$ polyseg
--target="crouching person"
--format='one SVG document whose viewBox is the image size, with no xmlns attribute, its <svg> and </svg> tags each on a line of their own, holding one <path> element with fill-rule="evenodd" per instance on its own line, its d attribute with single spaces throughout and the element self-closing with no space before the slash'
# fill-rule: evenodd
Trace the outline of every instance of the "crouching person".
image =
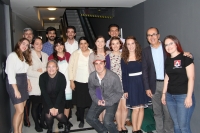
<svg viewBox="0 0 200 133">
<path fill-rule="evenodd" d="M 88 85 L 89 89 L 89 92 L 92 99 L 92 104 L 88 112 L 86 120 L 98 133 L 108 133 L 106 132 L 113 133 L 117 133 L 118 131 L 115 124 L 114 123 L 114 118 L 118 105 L 119 101 L 122 96 L 123 95 L 121 82 L 118 75 L 115 73 L 105 68 L 106 63 L 105 62 L 105 57 L 100 55 L 97 55 L 94 59 L 93 63 L 95 68 L 95 71 L 90 74 L 89 79 Z M 106 110 L 106 113 L 104 117 L 103 123 L 102 123 L 97 119 L 102 111 Z"/>
</svg>

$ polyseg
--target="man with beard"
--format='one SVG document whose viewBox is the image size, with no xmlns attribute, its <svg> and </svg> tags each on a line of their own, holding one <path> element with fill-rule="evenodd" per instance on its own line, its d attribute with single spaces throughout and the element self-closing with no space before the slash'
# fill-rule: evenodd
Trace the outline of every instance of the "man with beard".
<svg viewBox="0 0 200 133">
<path fill-rule="evenodd" d="M 46 36 L 48 39 L 48 41 L 47 42 L 43 44 L 43 48 L 42 51 L 46 53 L 47 55 L 48 53 L 48 56 L 52 54 L 53 52 L 53 47 L 56 36 L 56 29 L 53 27 L 48 27 L 46 30 Z"/>
<path fill-rule="evenodd" d="M 78 43 L 75 39 L 76 33 L 76 28 L 73 26 L 68 26 L 66 30 L 67 32 L 66 31 L 67 41 L 66 40 L 65 45 L 66 51 L 70 53 L 71 54 L 76 50 L 78 49 Z"/>
</svg>

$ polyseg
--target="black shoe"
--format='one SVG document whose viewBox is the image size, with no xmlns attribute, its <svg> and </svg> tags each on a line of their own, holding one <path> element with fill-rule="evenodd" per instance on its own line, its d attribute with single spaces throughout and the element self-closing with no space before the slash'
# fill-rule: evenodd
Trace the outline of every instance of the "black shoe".
<svg viewBox="0 0 200 133">
<path fill-rule="evenodd" d="M 62 133 L 69 133 L 71 131 L 67 128 L 69 128 L 67 124 L 64 129 L 64 132 Z"/>
<path fill-rule="evenodd" d="M 30 122 L 25 120 L 24 121 L 24 126 L 29 127 L 30 127 Z"/>
<path fill-rule="evenodd" d="M 44 129 L 48 129 L 46 124 L 42 123 L 40 123 L 40 127 Z"/>
<path fill-rule="evenodd" d="M 40 126 L 36 126 L 38 127 L 35 127 L 35 130 L 38 132 L 43 132 L 43 130 Z"/>
<path fill-rule="evenodd" d="M 149 133 L 153 133 L 151 130 L 150 132 L 146 132 Z"/>
<path fill-rule="evenodd" d="M 61 129 L 63 129 L 63 124 L 59 122 L 58 124 L 58 128 Z"/>
<path fill-rule="evenodd" d="M 53 133 L 51 129 L 50 131 L 48 128 L 47 133 Z"/>
<path fill-rule="evenodd" d="M 79 123 L 79 128 L 83 128 L 84 127 L 84 123 L 82 122 Z"/>
<path fill-rule="evenodd" d="M 73 127 L 73 125 L 69 120 L 67 126 L 67 127 L 70 132 L 71 127 Z"/>
<path fill-rule="evenodd" d="M 143 131 L 142 130 L 138 130 L 137 133 L 143 133 Z M 153 133 L 153 132 L 152 131 L 152 133 Z"/>
<path fill-rule="evenodd" d="M 125 130 L 122 130 L 122 133 L 128 133 L 127 127 Z"/>
</svg>

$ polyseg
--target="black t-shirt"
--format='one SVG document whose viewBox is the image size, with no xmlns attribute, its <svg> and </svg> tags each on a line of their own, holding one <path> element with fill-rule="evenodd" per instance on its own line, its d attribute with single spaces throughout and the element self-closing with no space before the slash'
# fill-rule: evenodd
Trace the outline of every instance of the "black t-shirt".
<svg viewBox="0 0 200 133">
<path fill-rule="evenodd" d="M 192 63 L 193 63 L 193 59 L 190 58 L 185 56 L 181 53 L 180 54 L 173 58 L 168 57 L 165 62 L 165 66 L 166 72 L 169 78 L 167 92 L 171 94 L 177 94 L 175 95 L 182 94 L 187 94 L 188 86 L 188 79 L 186 71 L 186 67 Z"/>
</svg>

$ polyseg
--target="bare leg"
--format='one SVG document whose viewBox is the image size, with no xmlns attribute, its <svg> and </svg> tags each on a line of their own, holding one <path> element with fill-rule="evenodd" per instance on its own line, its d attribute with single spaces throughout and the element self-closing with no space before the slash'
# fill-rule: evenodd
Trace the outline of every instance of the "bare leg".
<svg viewBox="0 0 200 133">
<path fill-rule="evenodd" d="M 139 111 L 137 123 L 137 130 L 141 130 L 141 127 L 144 115 L 144 108 L 139 108 Z"/>
<path fill-rule="evenodd" d="M 127 120 L 128 109 L 126 107 L 126 99 L 122 99 L 120 100 L 121 102 L 121 118 L 122 126 L 122 130 L 126 130 L 125 126 L 126 118 Z"/>
<path fill-rule="evenodd" d="M 122 100 L 119 101 L 121 102 L 119 102 L 117 110 L 115 116 L 117 124 L 117 128 L 119 132 L 120 131 L 122 130 L 122 109 L 121 105 L 122 107 L 121 103 L 122 105 Z"/>
<path fill-rule="evenodd" d="M 23 122 L 24 118 L 24 113 L 23 111 L 22 120 L 19 126 L 20 132 L 21 133 L 22 133 Z M 24 101 L 23 104 L 24 108 L 26 104 L 26 101 Z"/>
<path fill-rule="evenodd" d="M 24 110 L 24 106 L 25 106 L 24 102 L 20 103 L 14 105 L 15 109 L 15 113 L 13 117 L 13 123 L 14 133 L 21 133 L 22 131 L 22 125 L 23 121 L 22 117 L 23 119 Z"/>
<path fill-rule="evenodd" d="M 137 109 L 133 109 L 132 114 L 132 125 L 133 129 L 131 130 L 136 131 L 137 131 L 137 124 L 139 111 L 139 108 L 135 108 Z"/>
<path fill-rule="evenodd" d="M 102 124 L 103 122 L 103 121 L 105 114 L 105 109 L 99 116 L 99 120 Z"/>
</svg>

